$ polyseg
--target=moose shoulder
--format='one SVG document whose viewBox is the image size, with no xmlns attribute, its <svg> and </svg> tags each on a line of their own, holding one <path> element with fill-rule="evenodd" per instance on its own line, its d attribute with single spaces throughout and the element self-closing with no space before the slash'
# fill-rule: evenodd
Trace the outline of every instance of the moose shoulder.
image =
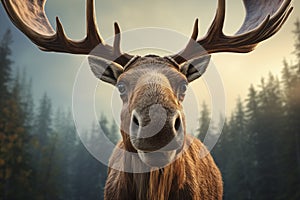
<svg viewBox="0 0 300 200">
<path fill-rule="evenodd" d="M 35 44 L 42 50 L 66 53 L 90 55 L 88 59 L 91 69 L 97 78 L 117 87 L 123 102 L 120 131 L 122 135 L 122 139 L 118 144 L 110 159 L 110 167 L 105 188 L 105 199 L 114 200 L 121 199 L 164 200 L 171 199 L 175 200 L 188 199 L 203 200 L 222 199 L 223 191 L 223 185 L 220 172 L 208 151 L 200 141 L 186 133 L 185 115 L 182 105 L 188 84 L 199 77 L 205 72 L 210 60 L 210 53 L 227 52 L 246 53 L 252 51 L 261 42 L 269 38 L 279 31 L 291 12 L 291 0 L 243 0 L 247 12 L 245 20 L 238 32 L 233 36 L 227 36 L 222 32 L 225 15 L 225 0 L 218 0 L 218 8 L 214 19 L 205 37 L 198 40 L 198 20 L 195 21 L 194 29 L 190 40 L 185 48 L 176 54 L 164 57 L 150 55 L 143 57 L 122 53 L 120 47 L 120 28 L 115 22 L 115 40 L 112 46 L 106 45 L 99 34 L 95 20 L 94 0 L 87 0 L 87 35 L 82 41 L 74 41 L 67 38 L 60 20 L 56 19 L 57 24 L 56 32 L 51 26 L 44 11 L 46 0 L 1 0 L 2 4 L 13 23 Z M 126 166 L 139 172 L 144 168 L 148 168 L 146 172 L 137 173 L 122 171 Z"/>
</svg>

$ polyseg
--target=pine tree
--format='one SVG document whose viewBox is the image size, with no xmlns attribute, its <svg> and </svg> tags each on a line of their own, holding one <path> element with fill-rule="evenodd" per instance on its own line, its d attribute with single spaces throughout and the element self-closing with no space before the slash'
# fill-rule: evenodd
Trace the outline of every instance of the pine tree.
<svg viewBox="0 0 300 200">
<path fill-rule="evenodd" d="M 300 63 L 300 22 L 298 18 L 295 23 L 295 30 L 293 32 L 295 35 L 295 43 L 294 45 L 295 49 L 294 53 L 296 56 L 298 60 L 298 63 Z"/>
<path fill-rule="evenodd" d="M 34 190 L 36 198 L 41 200 L 48 199 L 57 199 L 61 192 L 61 188 L 58 182 L 58 178 L 60 171 L 58 161 L 56 157 L 56 153 L 58 149 L 58 133 L 53 130 L 52 117 L 52 108 L 51 99 L 45 93 L 41 99 L 39 104 L 38 111 L 35 117 L 33 134 L 31 143 L 32 145 L 32 156 L 34 160 L 31 164 L 34 171 L 33 178 L 34 176 Z"/>
<path fill-rule="evenodd" d="M 9 86 L 11 79 L 11 66 L 13 62 L 10 58 L 10 57 L 12 53 L 10 47 L 10 46 L 12 43 L 12 36 L 10 30 L 7 30 L 0 42 L 0 76 L 1 74 L 0 79 L 0 104 L 2 104 L 5 99 L 8 98 L 9 94 Z"/>
<path fill-rule="evenodd" d="M 25 118 L 24 124 L 26 128 L 27 131 L 31 133 L 33 132 L 33 128 L 34 124 L 33 125 L 34 119 L 34 102 L 32 92 L 32 79 L 29 79 L 28 81 L 26 70 L 24 69 L 21 74 L 20 77 L 20 94 L 22 102 L 21 103 L 22 108 L 24 115 L 24 120 Z"/>
<path fill-rule="evenodd" d="M 234 131 L 235 117 L 233 113 L 225 125 L 221 138 L 221 144 L 222 152 L 219 157 L 222 157 L 223 163 L 221 169 L 222 174 L 224 182 L 224 199 L 230 199 L 235 198 L 236 194 L 237 188 L 231 186 L 233 185 L 237 186 L 238 185 L 238 181 L 236 179 L 237 175 L 236 177 L 235 169 L 239 167 L 239 163 L 237 162 L 236 149 L 237 144 L 235 130 Z"/>
<path fill-rule="evenodd" d="M 224 124 L 219 124 L 219 129 L 223 128 L 222 129 L 222 132 L 215 146 L 212 150 L 211 153 L 216 163 L 220 170 L 223 177 L 224 187 L 226 188 L 224 191 L 224 199 L 227 199 L 227 186 L 231 185 L 230 178 L 229 180 L 227 174 L 228 168 L 227 170 L 228 162 L 231 162 L 231 159 L 229 159 L 230 145 L 227 144 L 230 140 L 230 136 L 229 127 L 227 119 L 223 116 L 220 116 L 220 121 L 221 121 L 225 120 Z"/>
<path fill-rule="evenodd" d="M 76 184 L 74 185 L 75 189 L 75 194 L 74 199 L 78 200 L 85 199 L 100 199 L 104 196 L 103 194 L 105 182 L 107 175 L 107 167 L 99 162 L 99 161 L 90 154 L 86 147 L 92 148 L 94 152 L 103 153 L 101 150 L 102 146 L 103 146 L 99 140 L 99 133 L 100 131 L 98 126 L 94 124 L 91 131 L 89 133 L 83 134 L 81 139 L 87 143 L 84 144 L 80 142 L 77 147 L 75 152 L 76 158 L 74 159 L 78 162 L 74 165 L 74 169 L 76 174 L 75 180 L 74 180 Z"/>
<path fill-rule="evenodd" d="M 260 114 L 260 119 L 257 125 L 258 129 L 257 138 L 257 142 L 255 147 L 257 159 L 257 176 L 261 179 L 256 182 L 263 182 L 264 184 L 256 190 L 257 193 L 255 199 L 275 199 L 282 194 L 281 187 L 282 183 L 280 178 L 281 174 L 280 168 L 282 163 L 278 158 L 282 158 L 284 156 L 282 153 L 282 149 L 278 148 L 281 144 L 280 139 L 283 138 L 284 118 L 284 113 L 282 99 L 282 93 L 280 85 L 278 79 L 271 74 L 270 75 L 267 83 L 263 78 L 260 85 L 261 89 L 258 95 L 258 99 Z"/>
<path fill-rule="evenodd" d="M 57 137 L 56 147 L 56 151 L 54 153 L 54 158 L 56 165 L 53 167 L 57 169 L 55 175 L 56 182 L 60 189 L 61 197 L 63 199 L 73 199 L 75 192 L 75 184 L 74 179 L 77 175 L 75 171 L 75 167 L 78 161 L 76 158 L 76 148 L 78 148 L 78 139 L 76 136 L 76 132 L 75 127 L 71 113 L 68 110 L 67 114 L 59 109 L 56 112 L 54 119 L 54 133 Z"/>
<path fill-rule="evenodd" d="M 286 117 L 285 126 L 285 132 L 284 143 L 286 147 L 284 161 L 286 165 L 286 169 L 291 173 L 288 173 L 285 182 L 285 193 L 287 194 L 286 198 L 292 198 L 296 199 L 300 198 L 300 194 L 296 191 L 300 186 L 300 128 L 299 124 L 300 118 L 300 61 L 300 23 L 298 19 L 295 24 L 295 30 L 293 31 L 295 35 L 295 49 L 294 53 L 297 59 L 296 64 L 289 65 L 285 60 L 284 63 L 284 67 L 282 71 L 282 78 L 284 89 L 284 108 Z M 293 185 L 293 187 L 290 186 Z"/>
<path fill-rule="evenodd" d="M 242 188 L 239 191 L 240 198 L 245 197 L 247 197 L 244 199 L 251 199 L 251 195 L 249 179 L 250 179 L 249 174 L 248 172 L 252 170 L 250 166 L 251 162 L 247 156 L 252 151 L 248 148 L 250 148 L 249 135 L 247 131 L 246 130 L 246 125 L 247 123 L 243 104 L 240 98 L 238 98 L 236 116 L 235 114 L 236 121 L 235 119 L 236 124 L 235 126 L 238 139 L 238 148 L 237 153 L 239 153 L 239 157 L 240 167 L 237 169 L 240 171 L 241 175 L 240 184 L 238 185 Z"/>
<path fill-rule="evenodd" d="M 200 113 L 199 126 L 199 128 L 197 130 L 198 134 L 197 137 L 202 141 L 204 141 L 204 139 L 206 136 L 209 130 L 208 131 L 209 127 L 211 118 L 210 117 L 210 113 L 207 104 L 204 102 L 203 101 L 202 108 L 202 109 Z"/>
<path fill-rule="evenodd" d="M 250 199 L 255 199 L 257 195 L 256 192 L 257 184 L 260 182 L 258 172 L 257 173 L 258 162 L 256 152 L 256 147 L 258 139 L 258 135 L 260 132 L 262 127 L 260 127 L 261 114 L 259 106 L 258 93 L 256 89 L 255 89 L 253 85 L 251 85 L 249 89 L 248 96 L 246 100 L 246 107 L 245 114 L 247 121 L 246 127 L 247 131 L 248 141 L 246 150 L 245 154 L 247 155 L 248 165 L 248 169 L 249 183 Z"/>
<path fill-rule="evenodd" d="M 2 40 L 0 46 L 0 92 L 1 96 L 0 101 L 0 198 L 4 200 L 13 199 L 27 199 L 32 196 L 31 189 L 31 183 L 29 177 L 31 173 L 29 166 L 30 157 L 29 156 L 26 144 L 28 143 L 28 134 L 25 128 L 24 123 L 25 119 L 21 104 L 20 87 L 18 77 L 16 78 L 15 83 L 12 82 L 11 75 L 12 60 L 10 58 L 11 52 L 10 47 L 12 40 L 10 31 L 7 31 Z"/>
<path fill-rule="evenodd" d="M 299 124 L 300 118 L 300 69 L 300 23 L 299 19 L 298 19 L 295 24 L 296 28 L 295 27 L 294 33 L 296 38 L 295 43 L 295 53 L 297 57 L 297 64 L 294 66 L 292 66 L 292 83 L 291 87 L 286 92 L 290 93 L 289 100 L 289 114 L 290 118 L 293 118 L 290 125 L 295 130 L 291 130 L 293 133 L 295 141 L 295 148 L 297 164 L 296 163 L 297 172 L 297 176 L 298 180 L 300 180 L 300 128 Z M 298 182 L 296 183 L 300 188 L 300 181 L 296 181 Z"/>
<path fill-rule="evenodd" d="M 240 97 L 237 102 L 236 110 L 231 118 L 229 125 L 230 129 L 227 135 L 227 140 L 225 144 L 228 145 L 228 149 L 227 153 L 230 160 L 227 162 L 225 171 L 226 175 L 226 179 L 229 179 L 228 184 L 235 184 L 235 187 L 229 187 L 231 186 L 226 187 L 227 191 L 226 197 L 229 199 L 251 199 L 251 196 L 249 180 L 250 178 L 248 173 L 249 167 L 249 162 L 247 152 L 248 154 L 248 136 L 246 130 L 246 119 L 243 105 Z"/>
<path fill-rule="evenodd" d="M 116 145 L 120 139 L 120 134 L 119 129 L 116 123 L 112 120 L 108 136 L 111 142 Z"/>
<path fill-rule="evenodd" d="M 46 145 L 48 141 L 48 137 L 49 137 L 52 131 L 52 108 L 51 101 L 47 94 L 45 93 L 40 101 L 39 107 L 38 108 L 38 112 L 34 123 L 35 125 L 34 135 L 38 138 L 39 145 L 42 146 Z"/>
</svg>

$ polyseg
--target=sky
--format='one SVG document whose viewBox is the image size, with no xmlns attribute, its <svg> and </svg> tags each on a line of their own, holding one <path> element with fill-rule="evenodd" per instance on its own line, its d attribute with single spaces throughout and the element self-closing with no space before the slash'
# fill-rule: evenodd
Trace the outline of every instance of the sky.
<svg viewBox="0 0 300 200">
<path fill-rule="evenodd" d="M 181 41 L 177 43 L 179 48 L 186 44 L 182 37 L 186 38 L 190 36 L 195 18 L 200 18 L 200 35 L 204 36 L 215 14 L 217 0 L 191 0 L 187 1 L 173 0 L 154 0 L 150 1 L 140 0 L 96 0 L 96 9 L 98 25 L 102 38 L 107 39 L 113 35 L 113 25 L 115 21 L 119 22 L 122 30 L 129 34 L 138 30 L 142 34 L 135 38 L 137 43 L 147 41 L 173 45 L 176 41 L 169 41 L 179 35 Z M 213 54 L 212 63 L 216 68 L 222 80 L 226 98 L 225 109 L 227 117 L 234 109 L 236 101 L 239 95 L 243 100 L 246 96 L 251 83 L 258 87 L 261 77 L 267 77 L 270 71 L 280 77 L 280 73 L 283 66 L 283 59 L 287 59 L 289 63 L 295 59 L 292 54 L 294 47 L 294 37 L 292 33 L 296 19 L 300 17 L 300 1 L 293 0 L 294 11 L 279 33 L 259 45 L 254 52 L 246 54 L 227 53 Z M 12 46 L 15 67 L 19 69 L 26 69 L 27 76 L 32 78 L 34 97 L 36 101 L 46 92 L 51 97 L 54 107 L 72 107 L 72 92 L 77 73 L 81 66 L 87 69 L 85 56 L 41 52 L 19 31 L 10 22 L 1 5 L 0 7 L 0 36 L 8 29 L 12 30 L 14 42 Z M 55 16 L 59 16 L 68 36 L 73 39 L 82 39 L 85 34 L 85 0 L 62 1 L 58 0 L 48 0 L 46 7 L 46 13 L 52 25 L 54 25 Z M 121 104 L 112 86 L 100 82 L 95 90 L 97 103 L 90 105 L 83 100 L 87 105 L 80 107 L 79 110 L 91 106 L 95 107 L 97 114 L 104 113 L 109 117 L 117 115 Z M 224 31 L 228 35 L 233 34 L 238 30 L 244 19 L 245 13 L 241 0 L 227 0 L 226 17 Z M 200 79 L 191 84 L 192 90 L 200 92 L 190 94 L 196 96 L 198 106 L 204 99 L 210 106 L 212 92 L 208 90 L 204 80 Z M 160 36 L 153 36 L 146 31 L 144 35 L 142 30 L 148 27 L 163 28 Z M 86 85 L 93 84 L 96 79 L 87 71 Z M 134 53 L 143 54 L 151 52 L 152 48 L 148 48 L 144 51 L 135 50 Z M 186 108 L 189 113 L 196 109 L 188 101 Z M 81 118 L 88 123 L 91 119 L 86 112 Z M 85 87 L 81 87 L 82 94 L 79 98 L 86 99 Z M 172 32 L 172 36 L 160 37 Z M 196 122 L 197 114 L 192 116 Z M 122 44 L 127 43 L 123 37 Z M 154 50 L 158 55 L 161 51 Z M 115 116 L 117 122 L 119 117 Z"/>
</svg>

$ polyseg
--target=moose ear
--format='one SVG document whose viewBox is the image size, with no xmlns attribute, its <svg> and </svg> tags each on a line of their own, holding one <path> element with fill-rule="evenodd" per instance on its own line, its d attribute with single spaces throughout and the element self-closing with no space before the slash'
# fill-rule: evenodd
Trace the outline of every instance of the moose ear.
<svg viewBox="0 0 300 200">
<path fill-rule="evenodd" d="M 93 56 L 89 56 L 88 59 L 91 69 L 95 76 L 101 80 L 111 84 L 114 85 L 116 85 L 118 77 L 123 73 L 123 67 L 118 64 L 114 62 L 103 59 L 99 57 Z"/>
<path fill-rule="evenodd" d="M 196 79 L 203 75 L 207 68 L 210 61 L 211 56 L 209 55 L 207 56 L 205 56 L 194 59 L 186 62 L 180 66 L 180 70 L 186 77 L 189 83 Z"/>
</svg>

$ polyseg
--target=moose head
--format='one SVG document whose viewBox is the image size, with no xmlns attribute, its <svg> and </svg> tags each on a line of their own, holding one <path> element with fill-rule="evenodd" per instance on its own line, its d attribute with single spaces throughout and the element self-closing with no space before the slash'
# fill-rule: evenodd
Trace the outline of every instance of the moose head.
<svg viewBox="0 0 300 200">
<path fill-rule="evenodd" d="M 120 46 L 121 35 L 119 25 L 114 23 L 115 35 L 113 46 L 105 44 L 98 32 L 94 11 L 94 0 L 87 0 L 86 13 L 87 35 L 82 41 L 73 41 L 66 36 L 60 20 L 56 17 L 56 31 L 52 28 L 44 11 L 45 0 L 1 0 L 2 3 L 12 22 L 34 43 L 42 50 L 56 52 L 89 55 L 88 59 L 91 69 L 97 78 L 118 88 L 123 104 L 121 115 L 121 128 L 122 140 L 118 145 L 127 151 L 138 153 L 139 158 L 149 166 L 163 167 L 173 162 L 182 150 L 186 143 L 192 139 L 186 133 L 185 116 L 182 105 L 188 84 L 202 75 L 205 71 L 210 61 L 210 54 L 221 52 L 247 53 L 252 51 L 261 42 L 269 38 L 278 32 L 287 19 L 292 10 L 290 6 L 292 0 L 243 0 L 247 12 L 245 20 L 238 32 L 232 36 L 227 36 L 223 32 L 225 13 L 225 0 L 218 0 L 218 5 L 215 17 L 205 37 L 198 39 L 198 19 L 196 19 L 190 40 L 183 50 L 175 54 L 163 57 L 152 55 L 141 57 L 122 52 Z M 196 196 L 200 199 L 218 199 L 222 198 L 221 189 L 208 189 L 201 193 L 193 188 L 197 181 L 190 180 L 193 176 L 183 175 L 185 180 L 173 187 L 173 181 L 167 192 L 162 192 L 164 198 L 170 197 L 170 191 L 174 190 L 176 194 L 182 190 L 185 195 L 174 199 L 184 199 L 188 196 Z M 106 188 L 106 199 L 121 199 L 121 193 L 138 193 L 137 197 L 142 198 L 143 194 L 135 189 L 125 189 L 112 178 L 122 179 L 119 172 L 111 170 Z M 182 161 L 182 165 L 196 165 L 203 162 L 209 162 L 208 168 L 198 169 L 187 167 L 183 174 L 199 170 L 204 174 L 208 174 L 214 170 L 210 176 L 213 180 L 207 181 L 207 188 L 220 188 L 222 183 L 218 170 L 212 161 L 194 160 L 194 164 L 189 163 L 192 159 L 188 161 Z M 132 185 L 139 186 L 128 176 L 128 181 L 133 181 Z M 201 146 L 198 141 L 193 151 Z M 146 191 L 146 198 L 150 199 L 150 193 Z M 118 158 L 113 154 L 112 162 Z M 150 181 L 149 175 L 144 181 Z M 200 193 L 206 195 L 199 197 Z M 210 183 L 215 187 L 210 187 Z"/>
</svg>

